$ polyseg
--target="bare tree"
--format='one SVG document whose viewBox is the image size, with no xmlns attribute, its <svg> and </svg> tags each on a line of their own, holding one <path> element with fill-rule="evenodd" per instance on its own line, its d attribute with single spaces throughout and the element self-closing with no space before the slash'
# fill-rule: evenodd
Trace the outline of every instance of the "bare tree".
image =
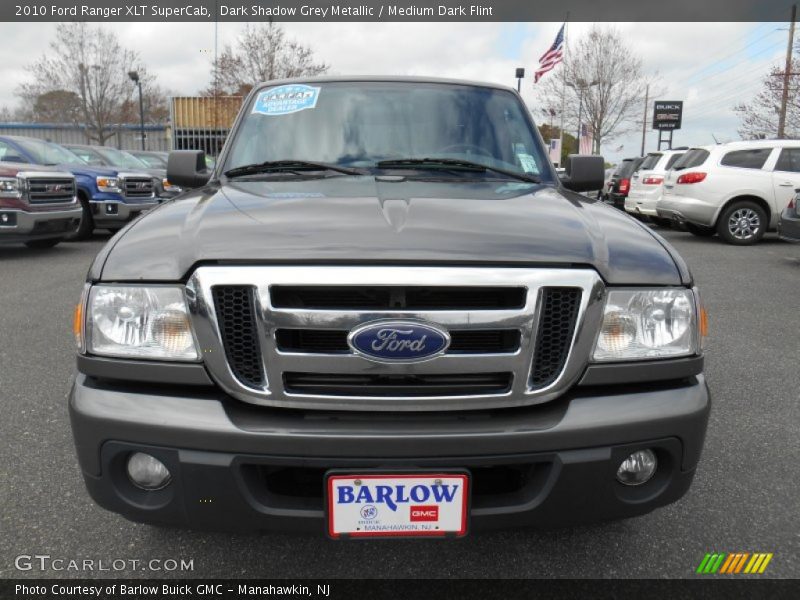
<svg viewBox="0 0 800 600">
<path fill-rule="evenodd" d="M 113 126 L 120 122 L 123 104 L 132 97 L 135 88 L 128 76 L 128 71 L 137 71 L 143 84 L 143 91 L 154 87 L 153 78 L 139 62 L 138 54 L 121 46 L 115 34 L 99 26 L 91 27 L 85 23 L 59 23 L 55 38 L 50 45 L 50 51 L 29 67 L 34 81 L 20 86 L 17 93 L 28 106 L 45 100 L 57 91 L 75 94 L 79 105 L 80 120 L 86 125 L 89 136 L 99 144 L 104 144 L 114 133 Z M 69 115 L 64 114 L 60 121 L 69 120 Z M 49 112 L 57 111 L 58 107 L 50 106 Z"/>
<path fill-rule="evenodd" d="M 763 77 L 761 90 L 749 103 L 740 103 L 734 107 L 734 111 L 738 113 L 740 120 L 738 132 L 743 139 L 755 139 L 777 137 L 778 121 L 783 89 L 784 75 L 784 69 L 779 67 L 773 67 L 768 74 Z M 790 75 L 785 131 L 786 138 L 800 138 L 800 60 L 793 60 Z"/>
<path fill-rule="evenodd" d="M 65 90 L 52 90 L 41 94 L 37 96 L 31 108 L 32 112 L 32 120 L 42 123 L 77 123 L 81 121 L 82 112 L 80 99 L 74 92 Z"/>
<path fill-rule="evenodd" d="M 581 112 L 581 122 L 586 124 L 594 139 L 594 152 L 599 153 L 603 142 L 610 141 L 635 127 L 635 119 L 639 117 L 648 81 L 642 73 L 642 64 L 635 51 L 627 45 L 617 30 L 594 25 L 585 37 L 570 43 L 564 64 L 548 74 L 540 84 L 539 97 L 544 106 L 564 107 L 565 123 L 574 123 L 576 131 L 579 108 Z"/>
<path fill-rule="evenodd" d="M 151 81 L 143 82 L 143 105 L 146 122 L 152 124 L 166 123 L 169 119 L 170 115 L 169 110 L 169 97 L 178 95 L 177 93 L 164 91 L 162 88 Z M 138 123 L 140 118 L 139 111 L 138 95 L 125 100 L 121 105 L 120 112 L 119 121 L 125 123 Z"/>
<path fill-rule="evenodd" d="M 212 67 L 212 81 L 209 87 L 203 92 L 207 95 L 246 95 L 258 82 L 284 78 L 323 74 L 329 69 L 329 65 L 315 61 L 313 50 L 287 37 L 285 31 L 280 25 L 272 22 L 253 27 L 248 24 L 233 46 L 227 44 Z"/>
</svg>

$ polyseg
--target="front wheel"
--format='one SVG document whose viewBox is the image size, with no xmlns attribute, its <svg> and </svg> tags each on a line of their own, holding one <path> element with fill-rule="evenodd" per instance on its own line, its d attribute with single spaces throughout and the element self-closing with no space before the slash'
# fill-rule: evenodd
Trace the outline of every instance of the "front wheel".
<svg viewBox="0 0 800 600">
<path fill-rule="evenodd" d="M 728 243 L 736 245 L 751 245 L 760 241 L 764 236 L 767 225 L 767 215 L 763 208 L 757 203 L 750 201 L 739 201 L 733 203 L 722 212 L 717 224 L 717 233 Z"/>
<path fill-rule="evenodd" d="M 28 248 L 37 249 L 45 249 L 53 247 L 60 243 L 63 240 L 60 238 L 53 239 L 31 240 L 24 243 Z"/>
<path fill-rule="evenodd" d="M 81 220 L 78 228 L 70 237 L 70 239 L 77 240 L 85 240 L 92 236 L 94 228 L 94 223 L 90 203 L 81 198 L 80 202 L 82 210 Z"/>
<path fill-rule="evenodd" d="M 687 223 L 686 226 L 687 231 L 696 236 L 701 237 L 711 237 L 715 235 L 716 231 L 714 227 L 710 227 L 692 224 L 693 223 Z"/>
</svg>

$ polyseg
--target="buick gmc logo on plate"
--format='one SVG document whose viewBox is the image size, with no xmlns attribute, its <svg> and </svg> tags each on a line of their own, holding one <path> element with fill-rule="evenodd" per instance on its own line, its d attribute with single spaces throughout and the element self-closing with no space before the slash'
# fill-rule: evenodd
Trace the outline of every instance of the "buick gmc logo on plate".
<svg viewBox="0 0 800 600">
<path fill-rule="evenodd" d="M 450 337 L 446 330 L 427 323 L 412 321 L 379 321 L 365 324 L 351 331 L 348 337 L 348 344 L 353 351 L 369 359 L 384 362 L 415 362 L 431 359 L 445 352 L 450 344 Z"/>
</svg>

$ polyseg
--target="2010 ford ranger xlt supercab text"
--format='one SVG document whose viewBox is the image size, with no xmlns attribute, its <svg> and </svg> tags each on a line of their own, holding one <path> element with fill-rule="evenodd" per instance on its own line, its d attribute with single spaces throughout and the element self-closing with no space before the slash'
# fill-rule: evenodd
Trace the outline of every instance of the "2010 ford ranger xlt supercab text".
<svg viewBox="0 0 800 600">
<path fill-rule="evenodd" d="M 169 156 L 168 180 L 189 190 L 136 220 L 110 240 L 91 266 L 74 322 L 79 352 L 69 406 L 78 458 L 89 493 L 99 505 L 135 521 L 224 530 L 298 530 L 323 533 L 335 539 L 378 536 L 463 536 L 469 531 L 501 527 L 549 526 L 640 515 L 677 500 L 688 491 L 700 457 L 711 403 L 702 369 L 705 314 L 688 268 L 672 247 L 645 225 L 578 192 L 602 187 L 603 158 L 572 155 L 560 180 L 549 163 L 544 144 L 520 96 L 510 88 L 473 82 L 418 78 L 324 77 L 267 82 L 249 94 L 211 173 L 201 151 L 177 151 Z"/>
</svg>

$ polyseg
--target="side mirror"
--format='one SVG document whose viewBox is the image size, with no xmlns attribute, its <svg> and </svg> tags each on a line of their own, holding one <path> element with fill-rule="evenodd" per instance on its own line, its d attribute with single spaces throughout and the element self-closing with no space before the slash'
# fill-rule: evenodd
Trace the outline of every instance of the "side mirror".
<svg viewBox="0 0 800 600">
<path fill-rule="evenodd" d="M 605 162 L 603 156 L 591 155 L 579 155 L 571 154 L 567 158 L 564 176 L 560 178 L 563 186 L 570 190 L 577 192 L 593 191 L 602 189 L 605 181 Z"/>
<path fill-rule="evenodd" d="M 179 186 L 183 188 L 195 188 L 204 186 L 209 180 L 211 176 L 211 172 L 207 169 L 204 151 L 198 150 L 182 150 L 169 152 L 167 167 L 167 178 L 171 184 Z"/>
</svg>

